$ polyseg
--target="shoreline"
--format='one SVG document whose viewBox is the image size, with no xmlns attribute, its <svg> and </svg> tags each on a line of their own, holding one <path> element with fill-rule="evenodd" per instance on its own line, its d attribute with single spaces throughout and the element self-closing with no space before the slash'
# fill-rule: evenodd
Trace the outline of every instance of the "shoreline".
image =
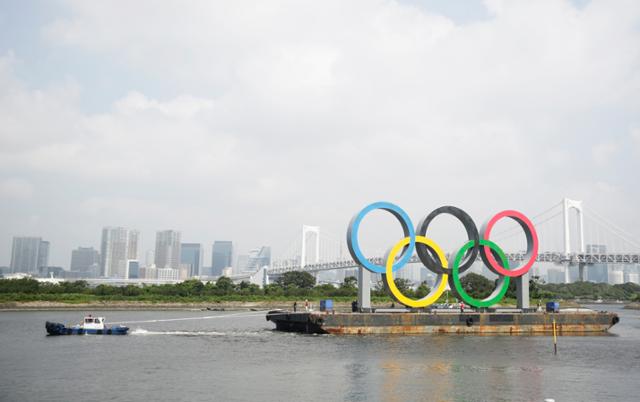
<svg viewBox="0 0 640 402">
<path fill-rule="evenodd" d="M 6 302 L 0 303 L 0 312 L 21 311 L 73 311 L 96 310 L 131 311 L 245 311 L 262 310 L 283 309 L 292 310 L 293 301 L 230 301 L 208 302 L 158 302 L 136 301 L 99 301 L 84 303 L 74 303 L 43 301 L 30 301 L 28 302 Z M 334 302 L 334 310 L 343 312 L 351 311 L 351 302 Z M 573 308 L 592 303 L 584 302 L 565 301 L 560 303 L 562 308 Z M 372 302 L 372 308 L 389 308 L 389 302 L 380 303 Z M 310 304 L 315 311 L 319 308 L 319 302 L 311 299 Z M 304 308 L 304 300 L 298 300 L 298 308 L 301 312 Z M 633 307 L 624 307 L 634 309 L 640 309 L 640 303 Z M 513 305 L 504 305 L 505 308 L 513 308 Z"/>
<path fill-rule="evenodd" d="M 7 311 L 70 311 L 93 310 L 134 311 L 169 311 L 173 310 L 178 311 L 191 311 L 195 310 L 202 311 L 232 311 L 260 309 L 290 308 L 293 303 L 273 302 L 264 301 L 256 302 L 199 302 L 195 303 L 175 302 L 156 302 L 107 301 L 84 303 L 74 303 L 36 301 L 32 302 L 14 302 L 0 303 L 0 312 Z"/>
</svg>

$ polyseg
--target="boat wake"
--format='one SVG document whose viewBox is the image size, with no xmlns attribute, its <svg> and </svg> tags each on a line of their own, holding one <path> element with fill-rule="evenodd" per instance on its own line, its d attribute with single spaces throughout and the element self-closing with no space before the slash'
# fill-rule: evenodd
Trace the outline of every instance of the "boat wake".
<svg viewBox="0 0 640 402">
<path fill-rule="evenodd" d="M 156 335 L 190 336 L 193 337 L 198 336 L 221 337 L 235 337 L 260 336 L 265 335 L 269 331 L 232 331 L 228 332 L 210 331 L 150 331 L 142 328 L 138 328 L 128 333 L 131 335 L 145 336 Z"/>
</svg>

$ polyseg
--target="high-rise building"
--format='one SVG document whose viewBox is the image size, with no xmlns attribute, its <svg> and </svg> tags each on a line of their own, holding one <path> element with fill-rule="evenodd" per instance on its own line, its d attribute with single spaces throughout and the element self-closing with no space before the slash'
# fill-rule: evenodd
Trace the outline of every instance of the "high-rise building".
<svg viewBox="0 0 640 402">
<path fill-rule="evenodd" d="M 37 264 L 38 268 L 43 267 L 45 267 L 49 265 L 49 251 L 50 245 L 49 241 L 41 241 L 38 253 L 38 260 Z"/>
<path fill-rule="evenodd" d="M 188 277 L 202 275 L 201 271 L 202 249 L 200 243 L 181 243 L 181 264 L 188 264 L 189 266 Z"/>
<path fill-rule="evenodd" d="M 101 250 L 100 254 L 101 262 L 101 275 L 105 277 L 120 278 L 125 278 L 127 269 L 127 260 L 138 260 L 138 252 L 139 232 L 136 230 L 132 230 L 122 227 L 106 227 L 102 229 Z"/>
<path fill-rule="evenodd" d="M 71 260 L 70 265 L 70 270 L 77 272 L 84 272 L 88 271 L 90 267 L 94 264 L 100 264 L 100 257 L 99 252 L 92 247 L 79 247 L 75 250 L 72 250 Z"/>
<path fill-rule="evenodd" d="M 133 260 L 139 260 L 139 248 L 141 245 L 140 231 L 136 230 L 129 230 L 128 241 L 128 248 L 127 246 L 128 251 L 127 258 Z"/>
<path fill-rule="evenodd" d="M 155 258 L 155 264 L 157 268 L 171 268 L 177 270 L 180 268 L 181 252 L 181 245 L 180 241 L 181 235 L 179 231 L 169 230 L 165 230 L 163 231 L 158 231 L 156 235 Z"/>
<path fill-rule="evenodd" d="M 232 263 L 233 249 L 232 241 L 215 241 L 212 248 L 212 276 L 218 276 L 222 275 L 222 270 L 228 267 L 232 267 Z"/>
<path fill-rule="evenodd" d="M 20 272 L 37 274 L 40 266 L 44 267 L 48 266 L 49 250 L 50 245 L 48 241 L 44 241 L 39 237 L 13 237 L 12 252 L 10 267 L 11 272 Z"/>
</svg>

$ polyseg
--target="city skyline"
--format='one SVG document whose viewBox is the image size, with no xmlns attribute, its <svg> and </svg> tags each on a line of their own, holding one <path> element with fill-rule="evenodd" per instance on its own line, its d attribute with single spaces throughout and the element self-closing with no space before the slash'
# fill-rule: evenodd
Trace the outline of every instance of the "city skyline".
<svg viewBox="0 0 640 402">
<path fill-rule="evenodd" d="M 38 274 L 38 267 L 60 267 L 68 272 L 81 272 L 92 278 L 91 268 L 95 265 L 96 277 L 105 276 L 124 279 L 130 261 L 137 261 L 141 268 L 147 268 L 150 264 L 142 264 L 139 240 L 143 237 L 139 230 L 124 227 L 108 226 L 102 229 L 102 239 L 98 250 L 92 246 L 78 246 L 71 250 L 68 264 L 48 264 L 48 257 L 50 242 L 44 240 L 40 237 L 13 236 L 14 249 L 24 242 L 30 243 L 24 245 L 25 252 L 10 252 L 13 261 L 14 254 L 19 261 L 25 258 L 32 260 L 33 268 L 14 271 L 12 263 L 6 265 L 10 273 L 19 272 Z M 156 248 L 145 252 L 154 255 L 153 264 L 154 268 L 170 268 L 178 270 L 186 263 L 196 262 L 191 268 L 188 277 L 197 276 L 202 268 L 213 269 L 217 258 L 221 268 L 234 267 L 233 260 L 236 252 L 242 252 L 234 248 L 231 241 L 215 241 L 211 247 L 212 255 L 211 266 L 204 266 L 203 260 L 205 248 L 199 243 L 181 243 L 181 231 L 171 230 L 160 230 L 156 232 Z M 261 266 L 270 260 L 270 245 L 246 250 L 244 255 L 248 258 L 246 269 Z M 216 243 L 220 251 L 216 257 Z M 157 266 L 158 261 L 164 266 Z"/>
<path fill-rule="evenodd" d="M 245 253 L 236 253 L 231 241 L 215 241 L 212 246 L 212 258 L 210 267 L 205 267 L 202 263 L 204 249 L 200 243 L 180 243 L 181 232 L 173 230 L 156 231 L 156 243 L 166 248 L 175 250 L 176 240 L 179 249 L 177 269 L 171 266 L 159 267 L 155 265 L 141 264 L 136 242 L 141 236 L 138 230 L 119 227 L 104 227 L 102 249 L 109 250 L 113 257 L 124 253 L 127 258 L 113 264 L 116 274 L 110 274 L 108 278 L 139 279 L 150 279 L 144 274 L 151 272 L 151 277 L 163 280 L 182 280 L 196 276 L 207 277 L 221 276 L 223 268 L 232 267 L 232 275 L 255 272 L 262 266 L 271 264 L 271 246 L 263 246 L 250 249 Z M 58 277 L 61 269 L 65 272 L 75 272 L 81 276 L 71 276 L 70 279 L 104 277 L 100 274 L 96 275 L 88 269 L 93 265 L 98 273 L 104 273 L 105 260 L 97 250 L 92 247 L 79 246 L 71 252 L 71 263 L 67 268 L 53 265 L 38 266 L 35 270 L 14 271 L 11 264 L 8 273 L 23 272 L 48 277 L 50 272 L 54 272 Z M 585 280 L 590 282 L 616 284 L 629 282 L 640 283 L 640 266 L 636 264 L 596 264 L 587 265 Z M 47 259 L 50 243 L 38 237 L 21 237 L 15 236 L 14 246 L 18 251 L 11 256 L 19 255 L 18 259 L 24 259 L 23 255 L 28 255 L 27 259 L 40 262 Z M 578 281 L 578 266 L 572 265 L 567 275 L 561 266 L 545 263 L 539 263 L 534 266 L 533 273 L 548 283 L 564 283 L 566 274 L 570 282 Z M 434 278 L 421 266 L 414 265 L 400 273 L 398 277 L 408 279 L 416 286 L 424 280 L 431 283 Z M 335 282 L 344 279 L 345 272 L 340 271 L 323 272 L 321 282 Z M 586 243 L 585 248 L 586 253 L 600 254 L 607 253 L 607 245 Z M 471 271 L 492 279 L 494 275 L 481 264 L 476 263 L 472 267 Z M 216 259 L 221 263 L 219 273 L 214 268 Z M 38 248 L 43 245 L 44 256 L 38 256 Z M 26 241 L 22 251 L 15 245 Z M 134 275 L 130 277 L 132 268 L 136 271 Z M 204 268 L 208 269 L 207 274 L 203 273 Z M 166 250 L 160 254 L 172 252 Z M 78 260 L 74 267 L 74 259 Z M 128 250 L 133 245 L 133 251 Z M 237 261 L 233 262 L 237 254 Z M 41 270 L 47 268 L 46 273 Z"/>
</svg>

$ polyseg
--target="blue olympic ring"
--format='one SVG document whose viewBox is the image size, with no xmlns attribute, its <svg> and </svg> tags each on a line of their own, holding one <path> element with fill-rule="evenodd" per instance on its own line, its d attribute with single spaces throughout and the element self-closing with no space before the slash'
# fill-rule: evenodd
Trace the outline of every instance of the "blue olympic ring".
<svg viewBox="0 0 640 402">
<path fill-rule="evenodd" d="M 413 225 L 407 213 L 397 205 L 385 201 L 373 203 L 367 206 L 352 218 L 347 234 L 347 242 L 349 251 L 352 257 L 356 262 L 370 271 L 376 273 L 385 273 L 386 269 L 384 265 L 377 265 L 372 263 L 365 257 L 360 248 L 358 241 L 358 233 L 360 224 L 363 218 L 370 212 L 374 210 L 381 209 L 391 213 L 400 223 L 404 232 L 404 236 L 409 238 L 409 244 L 404 250 L 401 258 L 393 265 L 392 270 L 394 272 L 408 263 L 415 249 L 415 241 L 416 237 Z"/>
</svg>

